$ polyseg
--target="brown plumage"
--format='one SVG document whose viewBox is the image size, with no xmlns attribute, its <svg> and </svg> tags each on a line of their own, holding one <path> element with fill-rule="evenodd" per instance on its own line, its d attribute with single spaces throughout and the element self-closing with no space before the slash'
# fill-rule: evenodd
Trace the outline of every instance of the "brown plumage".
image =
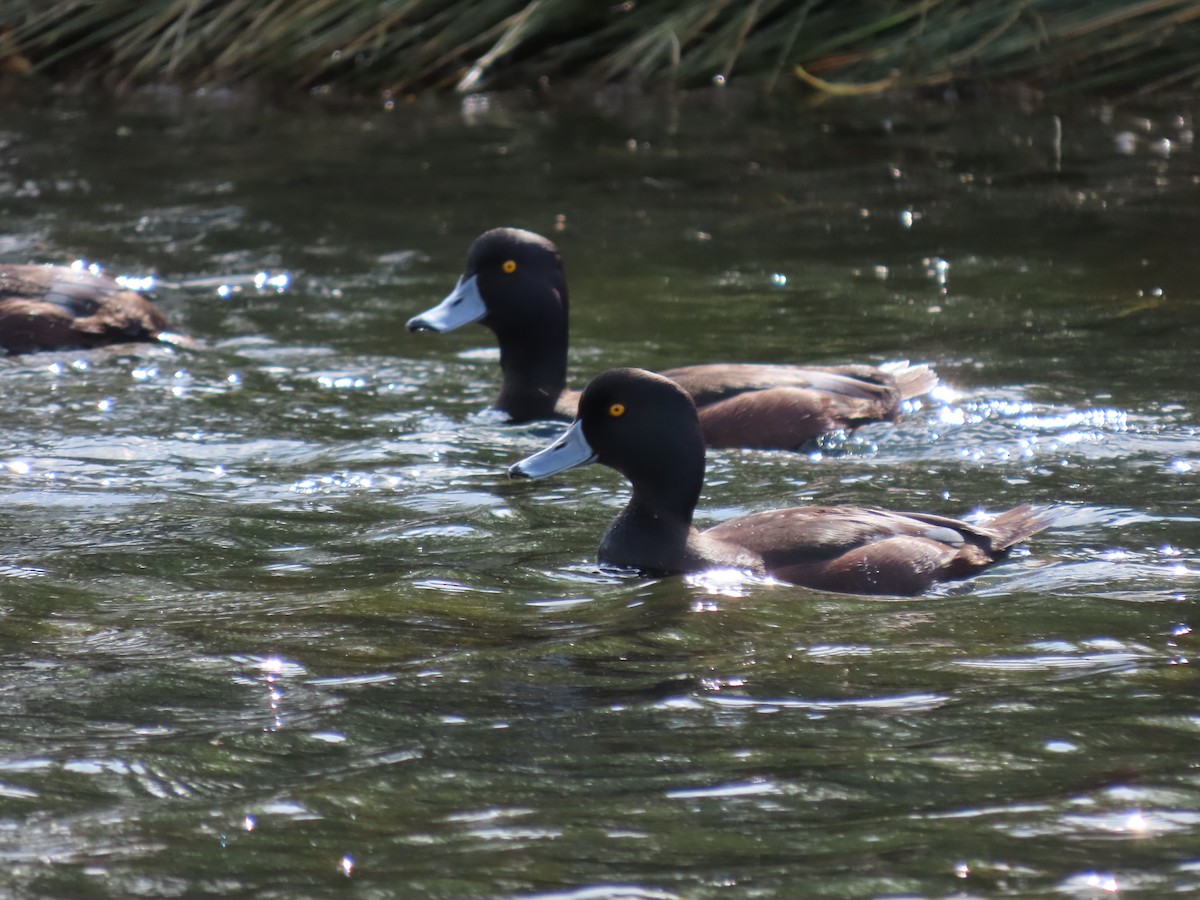
<svg viewBox="0 0 1200 900">
<path fill-rule="evenodd" d="M 193 347 L 197 343 L 169 331 L 166 318 L 156 306 L 136 292 L 123 287 L 112 278 L 86 270 L 56 265 L 0 265 L 0 349 L 11 354 L 62 349 L 85 349 L 115 343 L 146 341 L 161 341 Z"/>
<path fill-rule="evenodd" d="M 816 368 L 781 365 L 720 364 L 677 368 L 661 372 L 684 388 L 696 403 L 707 446 L 717 448 L 746 447 L 791 449 L 828 432 L 899 417 L 902 401 L 926 394 L 939 383 L 936 374 L 926 365 L 885 368 L 857 365 Z"/>
<path fill-rule="evenodd" d="M 694 572 L 714 568 L 740 568 L 813 588 L 849 593 L 919 595 L 937 582 L 965 578 L 1006 557 L 1012 546 L 1051 524 L 1052 513 L 1026 505 L 1007 511 L 980 525 L 936 515 L 851 507 L 793 507 L 737 517 L 702 532 L 691 524 L 704 477 L 704 437 L 694 403 L 672 380 L 637 369 L 615 369 L 593 378 L 580 397 L 578 417 L 564 436 L 545 450 L 509 468 L 511 476 L 540 477 L 595 461 L 621 471 L 633 485 L 632 498 L 602 537 L 599 562 L 655 574 Z"/>
<path fill-rule="evenodd" d="M 915 595 L 926 590 L 935 582 L 967 578 L 1004 557 L 1014 545 L 1048 526 L 1051 520 L 1046 511 L 1025 505 L 1008 510 L 983 524 L 970 524 L 955 519 L 920 513 L 902 513 L 850 507 L 802 507 L 764 512 L 731 520 L 697 535 L 700 552 L 721 555 L 734 551 L 751 550 L 757 558 L 754 568 L 785 581 L 831 591 Z"/>
</svg>

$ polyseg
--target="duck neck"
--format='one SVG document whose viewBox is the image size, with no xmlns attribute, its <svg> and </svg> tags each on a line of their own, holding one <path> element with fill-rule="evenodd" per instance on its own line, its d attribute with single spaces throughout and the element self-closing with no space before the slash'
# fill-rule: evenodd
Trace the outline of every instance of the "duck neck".
<svg viewBox="0 0 1200 900">
<path fill-rule="evenodd" d="M 529 304 L 529 313 L 518 318 L 491 318 L 485 322 L 495 333 L 499 345 L 502 376 L 502 387 L 496 406 L 516 423 L 541 419 L 557 418 L 555 405 L 566 386 L 569 320 L 566 288 L 564 283 L 549 292 L 536 292 L 536 299 Z"/>
<path fill-rule="evenodd" d="M 555 405 L 566 386 L 566 335 L 564 327 L 561 336 L 528 334 L 500 336 L 500 362 L 503 380 L 496 407 L 509 415 L 513 422 L 518 423 L 534 420 L 556 418 Z"/>
<path fill-rule="evenodd" d="M 703 448 L 701 444 L 694 459 L 674 458 L 669 472 L 656 473 L 648 471 L 628 473 L 633 484 L 633 496 L 606 533 L 600 549 L 600 562 L 637 569 L 652 574 L 674 574 L 690 570 L 690 542 L 697 532 L 691 522 L 702 488 L 704 469 Z"/>
</svg>

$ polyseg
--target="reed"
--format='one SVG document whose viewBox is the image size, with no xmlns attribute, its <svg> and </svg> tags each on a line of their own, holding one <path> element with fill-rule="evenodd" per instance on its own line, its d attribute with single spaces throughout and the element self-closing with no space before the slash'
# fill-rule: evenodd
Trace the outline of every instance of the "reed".
<svg viewBox="0 0 1200 900">
<path fill-rule="evenodd" d="M 161 81 L 190 85 L 260 83 L 276 89 L 327 87 L 351 94 L 399 94 L 420 90 L 497 88 L 536 83 L 540 80 L 686 87 L 737 80 L 768 91 L 791 80 L 827 95 L 855 95 L 985 80 L 1019 81 L 1051 93 L 1141 91 L 1195 86 L 1200 78 L 1200 0 L 699 0 L 260 0 L 7 0 L 0 15 L 0 70 L 21 71 L 27 61 L 39 73 L 63 80 L 101 75 L 116 88 Z"/>
</svg>

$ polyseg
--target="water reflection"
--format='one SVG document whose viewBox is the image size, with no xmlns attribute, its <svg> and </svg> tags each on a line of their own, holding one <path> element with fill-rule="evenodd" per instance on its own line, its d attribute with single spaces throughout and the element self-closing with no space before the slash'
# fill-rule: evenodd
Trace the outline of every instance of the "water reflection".
<svg viewBox="0 0 1200 900">
<path fill-rule="evenodd" d="M 1188 110 L 1062 110 L 1057 143 L 1048 115 L 972 109 L 759 110 L 686 97 L 672 110 L 605 94 L 564 109 L 487 96 L 468 107 L 398 106 L 389 113 L 241 114 L 211 97 L 171 112 L 139 97 L 130 108 L 77 108 L 73 99 L 8 113 L 0 172 L 0 253 L 13 260 L 90 258 L 158 280 L 159 301 L 208 352 L 141 346 L 0 360 L 0 660 L 6 733 L 0 741 L 0 844 L 11 890 L 33 896 L 179 894 L 323 896 L 353 886 L 374 895 L 577 898 L 807 895 L 1185 893 L 1197 890 L 1193 615 L 1200 540 L 1194 504 L 1199 443 L 1191 382 L 1197 308 L 1191 298 L 1196 179 Z M 962 514 L 1030 501 L 1064 503 L 1071 513 L 1020 555 L 981 578 L 910 601 L 832 597 L 731 572 L 652 581 L 594 566 L 596 539 L 624 501 L 616 476 L 528 486 L 507 482 L 503 468 L 545 443 L 561 426 L 510 427 L 484 412 L 494 393 L 495 352 L 480 333 L 412 341 L 402 327 L 457 275 L 464 244 L 486 226 L 513 223 L 556 235 L 572 281 L 572 384 L 614 364 L 667 366 L 728 358 L 771 362 L 930 359 L 949 385 L 899 422 L 829 437 L 813 454 L 712 453 L 703 523 L 779 505 L 846 502 Z M 129 136 L 146 134 L 135 171 L 128 166 Z"/>
</svg>

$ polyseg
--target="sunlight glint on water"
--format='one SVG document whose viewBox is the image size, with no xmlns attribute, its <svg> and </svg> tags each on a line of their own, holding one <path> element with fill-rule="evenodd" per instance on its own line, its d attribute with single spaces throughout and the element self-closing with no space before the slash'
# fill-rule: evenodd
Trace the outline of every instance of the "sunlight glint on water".
<svg viewBox="0 0 1200 900">
<path fill-rule="evenodd" d="M 567 105 L 499 97 L 312 115 L 229 108 L 213 97 L 90 108 L 74 98 L 6 110 L 0 176 L 0 259 L 95 263 L 150 285 L 177 329 L 206 341 L 205 352 L 139 345 L 0 360 L 0 715 L 0 854 L 9 864 L 0 889 L 18 896 L 324 895 L 570 898 L 941 896 L 1181 896 L 1200 891 L 1194 612 L 1200 568 L 1196 434 L 1194 256 L 1200 169 L 1180 131 L 1191 109 L 1061 110 L 1062 144 L 1050 146 L 1049 112 L 967 106 L 751 107 L 730 91 L 662 104 L 605 94 Z M 806 453 L 712 452 L 698 523 L 798 503 L 851 503 L 976 517 L 1024 502 L 1063 504 L 1058 526 L 982 576 L 917 599 L 836 597 L 733 571 L 657 580 L 596 566 L 595 546 L 626 497 L 622 480 L 597 466 L 531 484 L 508 481 L 504 469 L 562 432 L 559 423 L 510 427 L 485 411 L 497 385 L 497 351 L 478 325 L 447 336 L 408 335 L 403 322 L 452 288 L 474 234 L 499 223 L 535 228 L 560 243 L 571 284 L 573 385 L 614 364 L 666 367 L 710 360 L 933 363 L 945 386 L 909 406 L 903 421 L 830 436 Z"/>
</svg>

